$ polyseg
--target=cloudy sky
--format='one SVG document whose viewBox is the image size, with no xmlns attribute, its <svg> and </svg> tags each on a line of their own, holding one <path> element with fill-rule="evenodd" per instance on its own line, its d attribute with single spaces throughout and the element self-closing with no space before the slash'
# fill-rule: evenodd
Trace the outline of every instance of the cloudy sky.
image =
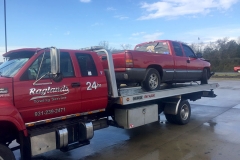
<svg viewBox="0 0 240 160">
<path fill-rule="evenodd" d="M 138 43 L 160 39 L 166 39 L 182 41 L 189 43 L 198 43 L 198 36 L 201 42 L 210 42 L 224 37 L 235 38 L 240 37 L 240 0 L 146 0 L 20 0 L 6 0 L 7 22 L 7 38 L 8 50 L 26 47 L 45 47 L 54 46 L 58 48 L 65 48 L 76 49 L 96 45 L 101 41 L 108 41 L 110 46 L 119 49 L 125 44 L 129 44 L 133 47 Z M 4 12 L 4 4 L 1 0 L 0 7 L 0 44 L 0 61 L 2 61 L 2 55 L 5 51 Z"/>
</svg>

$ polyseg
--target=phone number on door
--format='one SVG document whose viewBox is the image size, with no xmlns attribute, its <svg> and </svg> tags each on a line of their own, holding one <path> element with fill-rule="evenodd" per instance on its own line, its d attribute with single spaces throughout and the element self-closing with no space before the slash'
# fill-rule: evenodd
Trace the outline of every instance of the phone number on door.
<svg viewBox="0 0 240 160">
<path fill-rule="evenodd" d="M 65 112 L 65 108 L 58 108 L 56 109 L 52 109 L 43 111 L 39 111 L 35 112 L 35 116 L 40 116 L 54 114 L 58 113 Z"/>
</svg>

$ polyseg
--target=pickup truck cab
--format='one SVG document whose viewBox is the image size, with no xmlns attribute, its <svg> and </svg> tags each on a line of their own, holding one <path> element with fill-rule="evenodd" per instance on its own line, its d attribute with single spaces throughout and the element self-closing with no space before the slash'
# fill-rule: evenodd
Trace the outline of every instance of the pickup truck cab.
<svg viewBox="0 0 240 160">
<path fill-rule="evenodd" d="M 135 46 L 134 50 L 126 50 L 118 52 L 113 52 L 112 54 L 114 62 L 114 66 L 116 74 L 116 78 L 118 83 L 124 83 L 130 85 L 134 83 L 138 83 L 142 85 L 147 91 L 155 90 L 159 89 L 162 82 L 169 83 L 167 84 L 195 81 L 201 81 L 201 84 L 207 84 L 209 79 L 211 75 L 210 67 L 210 63 L 204 60 L 201 54 L 196 55 L 191 48 L 187 45 L 183 43 L 175 41 L 167 40 L 158 40 L 156 41 L 148 42 L 139 44 Z M 103 55 L 99 54 L 103 64 L 104 68 L 107 69 L 107 62 Z"/>
</svg>

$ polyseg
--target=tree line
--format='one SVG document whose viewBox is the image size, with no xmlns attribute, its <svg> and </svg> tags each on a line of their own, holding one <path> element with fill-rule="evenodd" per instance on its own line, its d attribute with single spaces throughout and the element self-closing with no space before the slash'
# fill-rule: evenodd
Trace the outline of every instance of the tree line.
<svg viewBox="0 0 240 160">
<path fill-rule="evenodd" d="M 211 70 L 218 72 L 226 72 L 233 71 L 233 67 L 236 66 L 240 66 L 240 38 L 239 36 L 238 40 L 231 40 L 228 38 L 218 39 L 217 41 L 213 42 L 206 43 L 192 44 L 190 45 L 195 52 L 196 53 L 200 52 L 201 53 L 203 54 L 203 58 L 209 60 L 211 64 Z"/>
</svg>

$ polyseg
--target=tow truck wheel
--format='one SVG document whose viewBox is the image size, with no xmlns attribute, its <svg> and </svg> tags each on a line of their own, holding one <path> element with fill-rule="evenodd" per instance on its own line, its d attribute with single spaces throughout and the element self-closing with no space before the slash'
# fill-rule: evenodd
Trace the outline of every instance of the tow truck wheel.
<svg viewBox="0 0 240 160">
<path fill-rule="evenodd" d="M 208 84 L 208 70 L 205 68 L 204 67 L 202 74 L 201 84 Z"/>
<path fill-rule="evenodd" d="M 166 114 L 165 115 L 165 116 L 168 122 L 175 124 L 176 123 L 175 120 L 174 116 L 176 115 Z"/>
<path fill-rule="evenodd" d="M 0 160 L 15 160 L 15 157 L 13 153 L 7 146 L 0 144 Z"/>
<path fill-rule="evenodd" d="M 177 115 L 165 114 L 165 116 L 168 122 L 172 123 L 177 124 L 183 125 L 188 123 L 190 119 L 191 113 L 191 108 L 189 102 L 186 100 L 182 100 L 184 101 L 181 101 L 178 107 Z"/>
<path fill-rule="evenodd" d="M 160 89 L 160 80 L 161 82 L 159 73 L 156 69 L 152 68 L 148 68 L 150 69 L 147 69 L 144 81 L 143 82 L 143 88 L 147 90 L 147 91 L 151 91 Z"/>
<path fill-rule="evenodd" d="M 178 124 L 183 125 L 188 123 L 190 119 L 191 113 L 191 108 L 189 102 L 187 100 L 183 100 L 182 103 L 181 101 L 178 107 L 178 111 L 176 116 L 175 114 L 175 122 Z"/>
</svg>

